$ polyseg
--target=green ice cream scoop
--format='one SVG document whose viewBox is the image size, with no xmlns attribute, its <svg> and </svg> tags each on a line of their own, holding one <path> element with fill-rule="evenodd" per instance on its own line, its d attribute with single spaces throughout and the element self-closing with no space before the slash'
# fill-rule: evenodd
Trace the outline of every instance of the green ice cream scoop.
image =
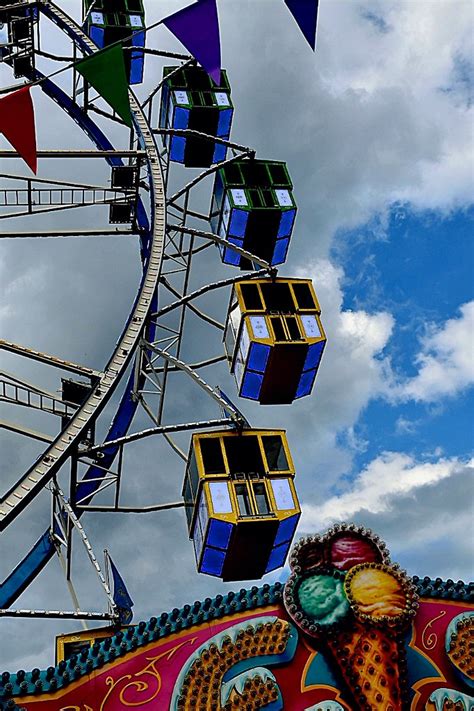
<svg viewBox="0 0 474 711">
<path fill-rule="evenodd" d="M 305 615 L 316 623 L 324 626 L 330 625 L 343 619 L 349 611 L 349 603 L 344 592 L 343 581 L 330 575 L 322 575 L 314 575 L 303 579 L 298 588 L 297 594 L 300 606 Z"/>
</svg>

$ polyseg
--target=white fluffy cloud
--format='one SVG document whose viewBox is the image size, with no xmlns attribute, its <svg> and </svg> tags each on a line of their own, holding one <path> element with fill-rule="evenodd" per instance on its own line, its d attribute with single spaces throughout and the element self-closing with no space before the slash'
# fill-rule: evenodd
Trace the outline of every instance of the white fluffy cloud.
<svg viewBox="0 0 474 711">
<path fill-rule="evenodd" d="M 345 520 L 361 524 L 377 532 L 389 544 L 393 560 L 399 562 L 413 574 L 466 579 L 466 562 L 472 558 L 473 516 L 472 481 L 474 462 L 453 457 L 436 459 L 436 455 L 418 460 L 406 454 L 387 451 L 369 463 L 344 493 L 327 499 L 321 506 L 303 505 L 303 515 L 300 530 L 309 532 L 324 529 L 333 523 Z"/>
<path fill-rule="evenodd" d="M 473 182 L 472 169 L 465 157 L 472 145 L 472 102 L 468 78 L 472 65 L 472 4 L 464 0 L 444 2 L 378 0 L 370 3 L 340 3 L 330 9 L 322 7 L 319 27 L 326 20 L 324 36 L 320 31 L 320 41 L 330 58 L 323 66 L 323 77 L 332 94 L 341 97 L 352 95 L 356 111 L 351 117 L 358 125 L 357 104 L 362 101 L 367 127 L 385 107 L 393 114 L 367 137 L 368 167 L 374 159 L 381 169 L 384 163 L 389 170 L 377 185 L 369 179 L 366 187 L 372 189 L 365 195 L 369 200 L 408 201 L 418 208 L 448 209 L 471 202 Z M 336 41 L 341 32 L 350 39 L 344 43 Z M 366 52 L 355 52 L 357 43 L 367 48 Z M 376 156 L 371 155 L 376 147 Z"/>
<path fill-rule="evenodd" d="M 354 427 L 361 413 L 371 400 L 385 393 L 388 367 L 384 354 L 384 349 L 390 339 L 394 323 L 391 314 L 385 311 L 372 313 L 362 310 L 346 310 L 343 304 L 343 271 L 327 259 L 320 259 L 296 271 L 297 276 L 312 277 L 321 307 L 322 321 L 328 340 L 312 397 L 300 401 L 293 406 L 291 414 L 285 421 L 300 478 L 299 485 L 302 491 L 311 491 L 311 498 L 324 496 L 339 477 L 352 468 L 352 458 L 355 452 L 364 448 L 365 444 L 356 437 Z M 319 470 L 324 471 L 324 477 L 319 477 L 316 487 L 313 479 L 315 462 Z M 283 412 L 279 408 L 274 415 L 275 426 L 281 426 Z"/>
<path fill-rule="evenodd" d="M 422 349 L 416 359 L 419 366 L 419 371 L 417 375 L 405 383 L 400 389 L 400 395 L 404 398 L 411 398 L 418 401 L 433 402 L 445 396 L 453 396 L 474 383 L 474 300 L 461 306 L 460 310 L 461 314 L 458 318 L 449 319 L 440 327 L 431 326 L 429 335 L 425 337 L 422 343 Z"/>
<path fill-rule="evenodd" d="M 332 398 L 338 413 L 337 420 L 330 423 L 342 426 L 351 426 L 370 399 L 385 391 L 385 372 L 387 364 L 381 355 L 391 336 L 394 325 L 394 320 L 391 314 L 385 311 L 370 313 L 364 310 L 351 310 L 343 308 L 343 293 L 342 289 L 343 271 L 327 259 L 322 259 L 299 270 L 299 275 L 312 276 L 322 311 L 322 319 L 328 339 L 327 348 L 319 376 L 317 401 L 313 402 L 315 407 L 327 410 L 330 403 L 321 401 L 327 391 L 328 398 Z"/>
<path fill-rule="evenodd" d="M 435 485 L 442 480 L 451 476 L 463 465 L 457 458 L 441 459 L 436 462 L 427 461 L 417 462 L 407 454 L 392 452 L 385 452 L 371 462 L 358 476 L 349 490 L 341 495 L 330 498 L 322 506 L 316 507 L 310 505 L 305 507 L 303 525 L 305 529 L 320 528 L 333 522 L 351 518 L 362 512 L 377 514 L 385 513 L 395 506 L 398 499 L 409 495 L 422 488 Z M 468 464 L 474 467 L 474 461 Z"/>
</svg>

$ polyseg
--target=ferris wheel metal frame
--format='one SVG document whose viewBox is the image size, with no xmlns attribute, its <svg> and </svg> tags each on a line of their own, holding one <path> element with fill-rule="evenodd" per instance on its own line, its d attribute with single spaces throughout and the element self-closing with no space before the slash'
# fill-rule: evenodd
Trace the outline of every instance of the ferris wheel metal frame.
<svg viewBox="0 0 474 711">
<path fill-rule="evenodd" d="M 199 371 L 228 358 L 220 354 L 192 364 L 184 361 L 181 354 L 187 312 L 222 332 L 225 326 L 194 304 L 204 294 L 250 279 L 276 275 L 277 270 L 268 263 L 233 243 L 232 249 L 260 268 L 201 286 L 190 292 L 190 278 L 194 256 L 211 245 L 231 245 L 226 239 L 207 230 L 189 226 L 190 219 L 208 225 L 210 216 L 193 211 L 189 205 L 190 191 L 225 164 L 255 156 L 255 150 L 189 129 L 152 129 L 153 105 L 165 80 L 160 81 L 141 105 L 132 90 L 128 89 L 133 123 L 128 149 L 115 148 L 91 115 L 95 113 L 113 122 L 123 123 L 117 116 L 96 106 L 84 83 L 82 88 L 72 63 L 73 82 L 70 93 L 35 68 L 25 76 L 28 81 L 39 84 L 44 94 L 57 103 L 79 126 L 95 146 L 92 150 L 38 150 L 39 158 L 102 158 L 114 169 L 136 160 L 137 174 L 135 222 L 132 229 L 40 230 L 3 232 L 2 238 L 62 237 L 108 235 L 139 236 L 142 276 L 137 294 L 118 341 L 105 367 L 100 371 L 5 340 L 0 341 L 0 349 L 88 379 L 91 387 L 83 404 L 68 403 L 49 392 L 18 377 L 0 372 L 0 400 L 60 415 L 66 423 L 56 437 L 44 436 L 14 423 L 0 422 L 0 426 L 47 443 L 41 455 L 0 499 L 0 534 L 21 514 L 46 486 L 51 492 L 52 510 L 51 521 L 44 533 L 0 585 L 0 616 L 86 619 L 118 622 L 118 612 L 106 580 L 79 519 L 85 511 L 139 513 L 183 507 L 183 502 L 164 502 L 151 505 L 128 507 L 120 504 L 120 488 L 125 444 L 154 435 L 162 435 L 180 458 L 187 458 L 171 436 L 177 432 L 226 427 L 241 429 L 250 425 L 243 414 L 220 389 L 211 387 Z M 31 216 L 39 212 L 65 210 L 87 205 L 112 205 L 130 201 L 133 192 L 104 186 L 2 174 L 0 178 L 24 182 L 24 187 L 10 189 L 14 206 L 27 208 L 22 213 L 14 212 L 5 217 Z M 170 134 L 193 135 L 227 145 L 232 157 L 205 169 L 172 195 L 167 195 L 170 160 L 165 147 L 160 152 L 155 137 Z M 16 599 L 26 590 L 56 553 L 61 560 L 76 610 L 11 610 Z M 165 405 L 169 375 L 178 371 L 191 380 L 222 409 L 220 418 L 165 424 Z M 73 531 L 81 539 L 108 601 L 108 612 L 85 612 L 80 610 L 71 582 Z M 39 23 L 42 16 L 53 22 L 72 42 L 74 59 L 94 53 L 98 49 L 81 27 L 51 0 L 20 0 L 1 8 L 36 8 L 37 44 L 31 50 L 53 60 L 62 58 L 39 50 Z M 112 396 L 126 379 L 121 399 L 102 442 L 89 440 L 91 430 Z M 186 55 L 145 48 L 144 52 L 180 60 L 177 70 L 196 61 Z M 134 432 L 129 430 L 139 407 L 146 413 L 153 426 Z M 113 505 L 92 505 L 94 495 L 115 486 Z M 69 493 L 66 497 L 57 481 L 59 471 L 69 468 Z M 41 194 L 52 196 L 53 189 L 62 193 L 58 205 L 41 204 Z M 163 291 L 175 299 L 161 308 L 159 295 Z M 0 151 L 1 159 L 15 155 L 13 151 Z M 6 205 L 8 188 L 0 191 Z M 157 404 L 149 405 L 150 396 L 157 396 Z M 93 190 L 92 203 L 84 197 Z M 4 62 L 11 63 L 12 56 L 4 56 Z"/>
</svg>

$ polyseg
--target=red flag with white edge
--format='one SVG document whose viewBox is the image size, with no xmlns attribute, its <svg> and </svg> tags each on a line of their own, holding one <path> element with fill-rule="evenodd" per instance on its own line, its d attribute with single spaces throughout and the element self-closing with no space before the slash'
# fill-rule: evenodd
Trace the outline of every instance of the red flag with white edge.
<svg viewBox="0 0 474 711">
<path fill-rule="evenodd" d="M 22 88 L 0 99 L 0 131 L 36 175 L 37 169 L 37 156 L 35 123 L 34 108 L 30 93 L 30 87 L 22 87 Z"/>
</svg>

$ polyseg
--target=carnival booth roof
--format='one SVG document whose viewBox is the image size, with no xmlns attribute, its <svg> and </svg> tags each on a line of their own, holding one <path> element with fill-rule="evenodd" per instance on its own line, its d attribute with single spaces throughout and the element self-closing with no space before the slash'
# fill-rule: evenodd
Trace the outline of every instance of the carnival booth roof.
<svg viewBox="0 0 474 711">
<path fill-rule="evenodd" d="M 65 708 L 123 708 L 122 701 L 139 708 L 181 709 L 196 708 L 235 709 L 317 709 L 319 704 L 334 711 L 349 709 L 420 709 L 472 711 L 472 646 L 474 626 L 474 583 L 407 576 L 389 558 L 383 542 L 367 530 L 341 527 L 332 528 L 326 535 L 304 538 L 293 548 L 290 579 L 208 598 L 103 636 L 108 630 L 91 630 L 89 644 L 45 670 L 3 672 L 0 685 L 0 709 L 47 711 Z M 380 578 L 386 592 L 377 591 L 377 606 L 371 605 L 369 585 L 377 585 Z M 326 592 L 328 583 L 335 590 L 321 602 L 317 602 L 317 587 L 322 584 Z M 329 611 L 325 601 L 331 597 L 336 601 Z M 150 703 L 161 696 L 159 707 Z"/>
</svg>

